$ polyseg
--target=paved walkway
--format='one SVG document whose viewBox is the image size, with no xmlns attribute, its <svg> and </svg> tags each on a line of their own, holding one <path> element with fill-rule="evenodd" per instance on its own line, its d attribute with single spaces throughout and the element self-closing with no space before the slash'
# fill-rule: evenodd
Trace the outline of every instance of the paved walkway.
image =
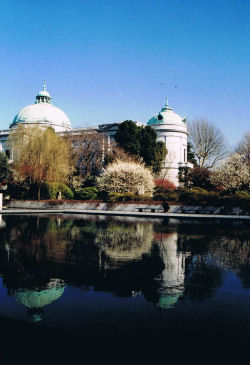
<svg viewBox="0 0 250 365">
<path fill-rule="evenodd" d="M 127 216 L 144 217 L 167 218 L 165 217 L 172 218 L 176 218 L 183 219 L 181 218 L 202 219 L 215 219 L 246 220 L 250 220 L 250 216 L 232 215 L 226 215 L 204 214 L 198 214 L 176 213 L 161 213 L 145 212 L 123 211 L 94 210 L 67 209 L 7 209 L 3 209 L 5 210 L 0 210 L 0 214 L 44 214 L 87 214 L 96 215 L 119 216 Z"/>
</svg>

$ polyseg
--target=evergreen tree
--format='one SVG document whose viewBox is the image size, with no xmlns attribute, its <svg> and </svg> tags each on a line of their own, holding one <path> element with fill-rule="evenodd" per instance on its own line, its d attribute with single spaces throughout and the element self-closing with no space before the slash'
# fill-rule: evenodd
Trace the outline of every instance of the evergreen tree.
<svg viewBox="0 0 250 365">
<path fill-rule="evenodd" d="M 128 120 L 120 124 L 118 130 L 115 135 L 115 139 L 118 144 L 128 153 L 140 156 L 140 133 L 140 127 L 136 127 L 138 126 L 133 122 L 134 121 Z"/>
<path fill-rule="evenodd" d="M 187 148 L 187 161 L 195 165 L 197 165 L 197 163 L 193 149 L 193 147 L 191 143 L 189 142 L 188 141 Z"/>
<path fill-rule="evenodd" d="M 153 172 L 159 172 L 161 169 L 162 163 L 165 158 L 167 152 L 164 142 L 157 142 L 157 135 L 153 128 L 149 126 L 141 127 L 136 126 L 135 122 L 131 121 L 124 121 L 126 122 L 121 123 L 115 137 L 116 142 L 128 153 L 135 155 L 142 158 L 145 163 L 148 167 L 152 167 Z"/>
<path fill-rule="evenodd" d="M 2 152 L 0 154 L 0 186 L 7 183 L 9 179 L 11 174 L 8 160 L 7 156 Z"/>
</svg>

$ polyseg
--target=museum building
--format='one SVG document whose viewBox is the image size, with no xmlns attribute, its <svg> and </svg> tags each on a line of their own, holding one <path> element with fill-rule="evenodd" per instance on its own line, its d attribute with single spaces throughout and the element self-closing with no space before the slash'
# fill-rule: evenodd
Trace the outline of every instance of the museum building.
<svg viewBox="0 0 250 365">
<path fill-rule="evenodd" d="M 40 91 L 36 97 L 35 103 L 24 108 L 15 116 L 9 128 L 5 130 L 0 130 L 0 152 L 5 152 L 7 156 L 11 159 L 11 152 L 8 146 L 7 141 L 9 135 L 12 129 L 16 127 L 21 123 L 25 125 L 38 125 L 42 127 L 53 127 L 56 132 L 62 134 L 67 132 L 71 134 L 78 134 L 82 132 L 91 132 L 102 133 L 111 138 L 114 136 L 121 122 L 81 128 L 72 128 L 70 120 L 66 114 L 59 108 L 52 104 L 50 95 L 46 88 L 46 82 L 44 82 L 42 91 Z M 166 179 L 178 186 L 178 171 L 179 167 L 187 167 L 192 168 L 193 165 L 187 161 L 187 137 L 188 135 L 186 123 L 186 119 L 175 113 L 168 105 L 168 100 L 161 111 L 150 119 L 147 124 L 156 130 L 157 136 L 157 140 L 165 143 L 168 152 L 164 161 L 161 174 Z M 136 122 L 137 125 L 144 126 L 141 122 Z"/>
</svg>

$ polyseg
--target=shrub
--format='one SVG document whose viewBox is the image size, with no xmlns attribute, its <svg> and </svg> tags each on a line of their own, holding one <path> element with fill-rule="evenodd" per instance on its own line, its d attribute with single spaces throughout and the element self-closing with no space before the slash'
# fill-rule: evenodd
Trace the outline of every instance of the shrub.
<svg viewBox="0 0 250 365">
<path fill-rule="evenodd" d="M 219 196 L 220 195 L 216 192 L 209 192 L 204 189 L 200 188 L 196 187 L 198 188 L 186 189 L 180 189 L 178 192 L 178 200 L 180 203 L 193 204 L 203 204 L 201 203 L 212 204 L 217 203 Z"/>
<path fill-rule="evenodd" d="M 9 183 L 7 188 L 6 195 L 8 194 L 14 199 L 26 199 L 30 198 L 30 192 L 28 188 L 23 184 L 17 184 L 13 182 L 12 182 L 10 183 Z"/>
<path fill-rule="evenodd" d="M 243 191 L 237 191 L 235 195 L 236 195 L 236 197 L 242 200 L 244 200 L 249 201 L 250 199 L 250 192 L 245 190 L 241 190 Z"/>
<path fill-rule="evenodd" d="M 97 188 L 93 187 L 85 187 L 87 188 L 82 188 L 77 191 L 76 196 L 78 199 L 87 200 L 96 200 L 98 195 L 98 191 Z"/>
<path fill-rule="evenodd" d="M 62 198 L 67 199 L 72 199 L 74 198 L 74 194 L 72 190 L 66 185 L 62 183 L 44 183 L 41 188 L 41 195 L 42 199 L 55 199 L 59 196 L 58 195 L 60 191 L 61 193 Z"/>
<path fill-rule="evenodd" d="M 164 192 L 155 192 L 154 195 L 154 200 L 159 201 L 168 200 L 166 201 L 177 202 L 178 200 L 178 195 L 176 191 L 166 191 Z"/>
<path fill-rule="evenodd" d="M 160 179 L 155 179 L 154 182 L 155 182 L 155 186 L 161 189 L 166 190 L 175 190 L 176 188 L 176 187 L 173 183 L 168 180 Z"/>
<path fill-rule="evenodd" d="M 108 196 L 107 200 L 111 202 L 119 202 L 134 201 L 138 201 L 149 200 L 150 198 L 150 196 L 146 195 L 142 195 L 130 193 L 109 193 Z"/>
</svg>

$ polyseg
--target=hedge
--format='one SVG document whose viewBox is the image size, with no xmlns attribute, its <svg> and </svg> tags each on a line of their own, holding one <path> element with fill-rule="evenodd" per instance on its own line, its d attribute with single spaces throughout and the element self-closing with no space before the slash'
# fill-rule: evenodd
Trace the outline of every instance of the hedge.
<svg viewBox="0 0 250 365">
<path fill-rule="evenodd" d="M 61 197 L 64 199 L 72 199 L 74 198 L 74 194 L 72 190 L 66 185 L 62 183 L 44 183 L 41 188 L 41 199 L 54 199 L 58 198 L 58 195 L 60 191 L 61 193 Z"/>
<path fill-rule="evenodd" d="M 97 188 L 93 187 L 88 187 L 80 189 L 76 192 L 76 198 L 83 200 L 96 200 L 98 195 L 98 191 Z"/>
</svg>

